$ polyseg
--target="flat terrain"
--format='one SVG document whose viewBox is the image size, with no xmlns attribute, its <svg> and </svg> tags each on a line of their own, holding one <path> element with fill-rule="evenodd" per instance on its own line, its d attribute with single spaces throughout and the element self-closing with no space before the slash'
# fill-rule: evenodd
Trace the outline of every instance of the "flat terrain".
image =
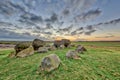
<svg viewBox="0 0 120 80">
<path fill-rule="evenodd" d="M 41 54 L 37 54 L 37 53 L 31 56 L 24 58 L 9 58 L 7 57 L 13 49 L 6 49 L 0 50 L 0 80 L 120 80 L 120 42 L 77 42 L 73 44 L 80 44 L 86 47 L 88 51 L 83 54 L 80 54 L 81 58 L 80 60 L 76 60 L 70 59 L 70 60 L 65 58 L 65 55 L 68 50 L 74 50 L 75 48 L 75 47 L 67 49 L 61 49 L 53 51 L 49 51 L 48 53 Z M 45 56 L 52 53 L 54 53 L 58 55 L 62 61 L 62 63 L 65 65 L 60 65 L 60 67 L 54 71 L 48 74 L 43 75 L 37 73 L 37 68 L 39 67 L 41 59 Z"/>
</svg>

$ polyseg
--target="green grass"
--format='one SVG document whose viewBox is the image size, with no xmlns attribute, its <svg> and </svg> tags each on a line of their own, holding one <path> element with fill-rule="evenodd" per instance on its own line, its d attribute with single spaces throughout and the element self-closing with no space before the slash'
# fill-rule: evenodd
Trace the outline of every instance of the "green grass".
<svg viewBox="0 0 120 80">
<path fill-rule="evenodd" d="M 74 50 L 75 48 L 59 50 L 51 51 L 47 53 L 41 54 L 37 54 L 37 53 L 31 56 L 24 58 L 8 58 L 7 56 L 11 51 L 12 50 L 0 51 L 0 80 L 120 80 L 120 45 L 119 47 L 120 42 L 83 42 L 79 42 L 75 44 L 81 44 L 85 46 L 88 50 L 85 54 L 80 54 L 81 58 L 80 60 L 66 59 L 65 57 L 65 53 L 69 50 Z M 37 74 L 37 70 L 40 64 L 41 59 L 45 56 L 52 53 L 54 53 L 58 55 L 62 61 L 62 63 L 65 65 L 60 65 L 60 67 L 54 71 L 48 74 L 43 75 L 41 74 Z M 94 47 L 94 48 L 90 46 L 93 45 Z M 96 47 L 98 48 L 95 48 Z"/>
</svg>

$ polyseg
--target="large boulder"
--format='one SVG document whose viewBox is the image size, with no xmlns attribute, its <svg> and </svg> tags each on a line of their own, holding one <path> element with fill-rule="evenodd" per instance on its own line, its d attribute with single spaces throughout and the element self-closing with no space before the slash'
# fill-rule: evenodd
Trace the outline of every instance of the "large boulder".
<svg viewBox="0 0 120 80">
<path fill-rule="evenodd" d="M 34 54 L 34 50 L 33 46 L 31 46 L 17 53 L 16 57 L 24 57 Z"/>
<path fill-rule="evenodd" d="M 61 43 L 62 44 L 60 40 L 56 40 L 54 41 L 54 45 L 56 48 L 60 48 Z"/>
<path fill-rule="evenodd" d="M 78 45 L 76 49 L 77 52 L 80 53 L 84 53 L 82 52 L 86 51 L 88 50 L 84 47 L 80 45 Z"/>
<path fill-rule="evenodd" d="M 43 40 L 38 39 L 34 39 L 34 40 L 32 44 L 32 45 L 34 49 L 34 50 L 38 50 L 40 48 L 38 47 L 42 47 L 46 44 L 45 43 Z"/>
<path fill-rule="evenodd" d="M 57 68 L 58 68 L 61 62 L 60 58 L 55 54 L 51 54 L 47 56 L 42 59 L 41 64 L 39 68 L 41 68 L 38 70 L 41 70 L 49 72 L 56 69 Z"/>
<path fill-rule="evenodd" d="M 21 43 L 16 44 L 14 48 L 16 52 L 15 56 L 16 54 L 17 56 L 17 53 L 27 48 L 32 44 L 28 42 L 19 42 Z"/>
<path fill-rule="evenodd" d="M 76 51 L 70 51 L 72 50 L 68 51 L 66 54 L 66 57 L 69 59 L 80 59 L 80 57 Z"/>
<path fill-rule="evenodd" d="M 62 39 L 61 41 L 64 46 L 67 47 L 71 44 L 71 41 L 67 39 Z"/>
</svg>

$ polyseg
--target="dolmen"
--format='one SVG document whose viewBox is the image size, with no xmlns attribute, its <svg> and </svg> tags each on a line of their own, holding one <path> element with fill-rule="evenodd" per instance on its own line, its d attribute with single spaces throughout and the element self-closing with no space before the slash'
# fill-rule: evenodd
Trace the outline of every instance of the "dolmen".
<svg viewBox="0 0 120 80">
<path fill-rule="evenodd" d="M 16 50 L 12 52 L 7 56 L 11 58 L 16 57 L 22 57 L 20 58 L 25 57 L 32 55 L 33 53 L 34 55 L 34 49 L 32 45 L 30 44 L 32 43 L 26 42 L 21 42 L 17 44 L 16 45 L 14 48 Z"/>
<path fill-rule="evenodd" d="M 71 41 L 67 39 L 64 39 L 60 40 L 55 40 L 54 42 L 54 46 L 57 48 L 61 48 L 59 49 L 63 48 L 61 49 L 65 48 L 68 48 L 71 43 Z"/>
<path fill-rule="evenodd" d="M 45 41 L 38 39 L 34 39 L 32 43 L 32 45 L 34 49 L 34 50 L 38 50 L 39 48 L 44 46 L 45 45 Z"/>
<path fill-rule="evenodd" d="M 31 55 L 35 53 L 34 52 L 39 50 L 39 52 L 44 52 L 48 51 L 44 49 L 46 48 L 41 49 L 41 46 L 42 48 L 45 44 L 46 43 L 42 40 L 38 39 L 34 39 L 32 43 L 30 42 L 21 42 L 17 43 L 15 47 L 14 46 L 15 51 L 14 52 L 10 52 L 12 53 L 7 56 L 12 58 L 13 57 L 26 57 Z"/>
</svg>

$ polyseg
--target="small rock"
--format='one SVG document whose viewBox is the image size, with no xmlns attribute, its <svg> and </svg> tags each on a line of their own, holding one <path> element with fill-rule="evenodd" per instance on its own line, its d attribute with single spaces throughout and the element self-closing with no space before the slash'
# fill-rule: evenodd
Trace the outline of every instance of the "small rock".
<svg viewBox="0 0 120 80">
<path fill-rule="evenodd" d="M 67 59 L 68 58 L 75 59 L 80 59 L 80 57 L 76 51 L 68 51 L 66 54 Z"/>
<path fill-rule="evenodd" d="M 87 51 L 87 49 L 80 45 L 78 45 L 76 49 L 77 52 L 80 53 L 84 53 L 82 52 Z"/>
</svg>

